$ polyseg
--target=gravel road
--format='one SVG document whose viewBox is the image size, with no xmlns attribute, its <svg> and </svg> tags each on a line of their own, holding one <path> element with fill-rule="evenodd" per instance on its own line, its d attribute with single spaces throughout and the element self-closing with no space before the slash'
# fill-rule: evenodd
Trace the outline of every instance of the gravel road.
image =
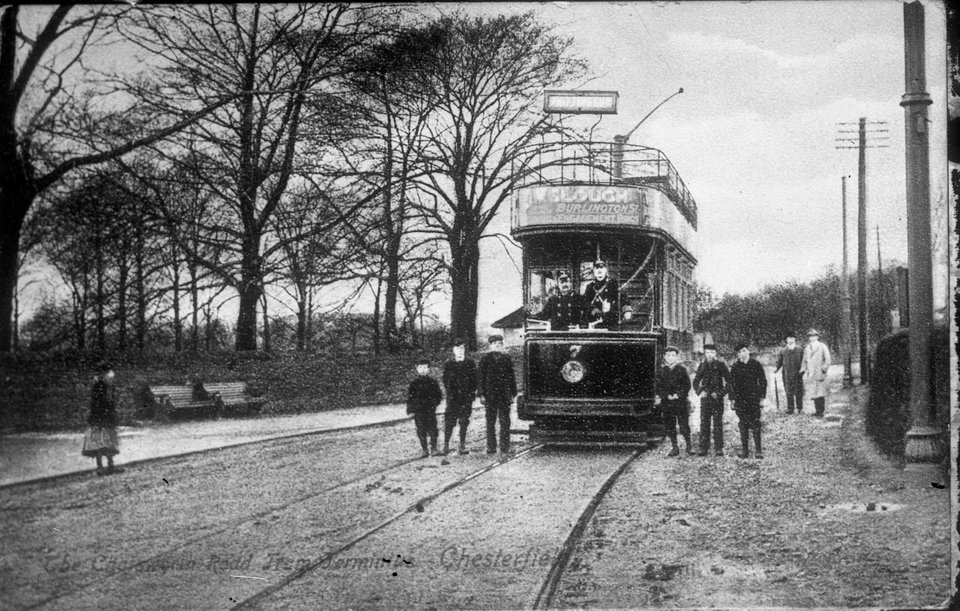
<svg viewBox="0 0 960 611">
<path fill-rule="evenodd" d="M 567 534 L 593 494 L 630 453 L 622 449 L 599 452 L 536 449 L 405 513 L 419 500 L 499 461 L 483 452 L 482 417 L 478 409 L 471 428 L 472 455 L 420 460 L 412 424 L 280 440 L 143 464 L 115 477 L 80 476 L 0 490 L 0 606 L 7 608 L 108 609 L 227 609 L 263 591 L 256 608 L 529 608 Z M 864 436 L 860 409 L 835 378 L 826 420 L 765 410 L 765 460 L 737 460 L 735 418 L 727 419 L 727 458 L 667 457 L 663 446 L 646 453 L 632 463 L 601 504 L 560 582 L 553 604 L 560 607 L 819 607 L 939 605 L 949 595 L 950 515 L 947 491 L 903 488 L 901 472 L 878 455 Z M 398 518 L 340 554 L 335 552 L 372 527 Z"/>
</svg>

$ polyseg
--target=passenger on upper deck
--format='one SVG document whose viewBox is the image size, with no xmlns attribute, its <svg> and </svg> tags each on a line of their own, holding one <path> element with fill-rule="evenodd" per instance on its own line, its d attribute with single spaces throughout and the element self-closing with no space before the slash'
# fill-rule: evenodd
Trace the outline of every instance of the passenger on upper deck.
<svg viewBox="0 0 960 611">
<path fill-rule="evenodd" d="M 553 330 L 565 330 L 570 326 L 580 326 L 585 320 L 583 299 L 573 291 L 570 276 L 565 272 L 560 272 L 558 279 L 560 293 L 549 297 L 543 309 L 536 317 L 541 320 L 549 320 Z"/>
<path fill-rule="evenodd" d="M 618 313 L 620 308 L 619 289 L 618 283 L 609 277 L 606 263 L 602 260 L 597 260 L 593 265 L 594 280 L 586 286 L 583 294 L 589 322 L 594 323 L 596 328 L 611 328 L 616 326 L 618 322 Z"/>
</svg>

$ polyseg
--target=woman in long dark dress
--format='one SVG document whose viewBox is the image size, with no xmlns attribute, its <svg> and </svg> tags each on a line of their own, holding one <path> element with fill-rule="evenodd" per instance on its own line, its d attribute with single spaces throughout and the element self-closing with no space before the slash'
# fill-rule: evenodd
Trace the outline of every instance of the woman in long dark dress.
<svg viewBox="0 0 960 611">
<path fill-rule="evenodd" d="M 91 389 L 90 411 L 87 421 L 89 426 L 84 439 L 82 455 L 96 458 L 97 468 L 97 475 L 106 475 L 123 472 L 122 468 L 115 467 L 113 457 L 120 452 L 117 431 L 118 420 L 117 411 L 117 394 L 115 382 L 115 374 L 110 364 L 102 363 L 97 368 L 98 372 Z M 102 460 L 106 456 L 108 466 L 104 469 Z"/>
</svg>

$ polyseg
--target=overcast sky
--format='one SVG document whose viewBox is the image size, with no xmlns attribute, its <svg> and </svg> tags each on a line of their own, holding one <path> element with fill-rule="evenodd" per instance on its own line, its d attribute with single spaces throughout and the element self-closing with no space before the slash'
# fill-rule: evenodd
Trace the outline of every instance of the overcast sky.
<svg viewBox="0 0 960 611">
<path fill-rule="evenodd" d="M 903 4 L 892 0 L 797 2 L 684 2 L 675 3 L 627 2 L 490 3 L 474 10 L 489 12 L 534 10 L 559 33 L 572 36 L 597 77 L 584 88 L 619 91 L 619 114 L 602 119 L 594 135 L 605 140 L 628 131 L 654 106 L 682 86 L 685 92 L 666 103 L 631 136 L 630 142 L 659 148 L 670 158 L 699 204 L 698 279 L 719 294 L 751 292 L 767 284 L 793 279 L 808 280 L 820 275 L 828 265 L 842 263 L 841 176 L 848 174 L 848 223 L 851 272 L 856 263 L 857 150 L 835 150 L 838 122 L 887 121 L 890 148 L 867 151 L 868 250 L 871 269 L 877 265 L 877 225 L 883 259 L 906 261 L 903 108 L 898 105 L 904 92 Z M 945 299 L 947 217 L 945 18 L 940 5 L 926 4 L 927 85 L 934 102 L 931 108 L 931 199 L 940 212 L 933 224 L 941 237 L 939 303 Z M 480 323 L 490 322 L 521 305 L 520 275 L 497 241 L 485 240 L 482 249 Z M 505 207 L 492 230 L 508 233 L 509 213 Z M 589 127 L 597 117 L 584 116 L 577 119 Z"/>
</svg>

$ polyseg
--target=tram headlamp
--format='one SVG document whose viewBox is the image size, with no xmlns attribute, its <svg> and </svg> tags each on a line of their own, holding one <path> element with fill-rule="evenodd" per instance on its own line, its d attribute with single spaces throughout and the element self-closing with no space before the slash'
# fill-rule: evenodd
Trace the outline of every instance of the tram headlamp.
<svg viewBox="0 0 960 611">
<path fill-rule="evenodd" d="M 579 361 L 575 360 L 571 360 L 564 364 L 561 370 L 561 374 L 565 381 L 572 384 L 580 382 L 583 378 L 585 374 L 585 366 Z"/>
</svg>

